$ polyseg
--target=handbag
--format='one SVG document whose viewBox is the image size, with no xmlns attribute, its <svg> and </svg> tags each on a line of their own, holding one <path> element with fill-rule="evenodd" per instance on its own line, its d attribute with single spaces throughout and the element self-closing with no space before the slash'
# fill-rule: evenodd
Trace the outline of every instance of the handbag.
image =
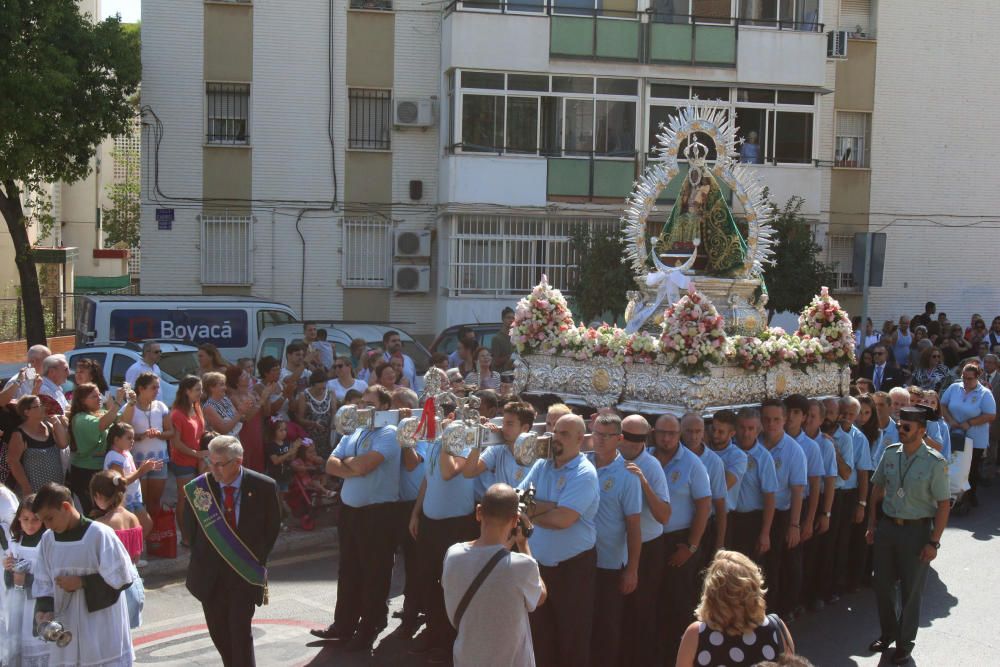
<svg viewBox="0 0 1000 667">
<path fill-rule="evenodd" d="M 950 433 L 951 447 L 952 451 L 964 451 L 966 440 L 966 431 L 960 428 L 955 427 L 950 429 Z"/>
<path fill-rule="evenodd" d="M 177 558 L 177 532 L 175 520 L 175 512 L 171 509 L 161 508 L 159 512 L 152 514 L 153 525 L 147 540 L 147 552 L 151 555 L 163 558 Z"/>
<path fill-rule="evenodd" d="M 777 635 L 779 646 L 779 650 L 778 655 L 794 655 L 794 651 L 791 647 L 791 640 L 787 628 L 782 620 L 777 614 L 771 613 L 766 616 L 771 624 L 775 626 L 777 630 Z"/>
<path fill-rule="evenodd" d="M 508 549 L 502 548 L 496 552 L 480 571 L 470 585 L 463 596 L 458 605 L 452 625 L 458 631 L 460 622 L 469 604 L 478 590 L 495 567 L 504 556 L 509 555 Z"/>
</svg>

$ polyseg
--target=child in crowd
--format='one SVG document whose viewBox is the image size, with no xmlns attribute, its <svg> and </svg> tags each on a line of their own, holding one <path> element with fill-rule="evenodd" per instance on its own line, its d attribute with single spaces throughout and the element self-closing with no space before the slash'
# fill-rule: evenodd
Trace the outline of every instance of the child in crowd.
<svg viewBox="0 0 1000 667">
<path fill-rule="evenodd" d="M 0 645 L 0 655 L 5 656 L 5 665 L 48 665 L 49 645 L 34 635 L 34 598 L 32 594 L 33 572 L 38 556 L 38 545 L 45 531 L 41 521 L 31 509 L 35 496 L 31 494 L 20 503 L 9 529 L 8 542 L 3 563 L 3 586 L 6 592 L 6 635 Z"/>
<path fill-rule="evenodd" d="M 265 423 L 266 445 L 265 443 L 266 473 L 277 483 L 283 514 L 282 525 L 291 513 L 285 498 L 293 474 L 291 462 L 296 457 L 303 443 L 301 437 L 289 442 L 287 422 L 277 418 L 272 418 Z"/>
<path fill-rule="evenodd" d="M 124 495 L 125 509 L 136 515 L 143 529 L 143 534 L 147 536 L 152 528 L 152 520 L 145 507 L 139 480 L 149 472 L 162 470 L 163 460 L 147 459 L 137 468 L 131 450 L 135 441 L 133 426 L 124 422 L 116 422 L 109 428 L 107 436 L 109 448 L 104 460 L 104 469 L 116 471 L 123 477 L 128 487 Z"/>
<path fill-rule="evenodd" d="M 50 662 L 55 665 L 82 665 L 131 664 L 135 660 L 129 627 L 127 604 L 121 594 L 132 585 L 134 569 L 129 555 L 112 528 L 82 516 L 74 506 L 70 490 L 62 485 L 47 483 L 37 493 L 31 507 L 48 529 L 40 539 L 32 590 L 35 597 L 35 617 L 38 622 L 56 621 L 72 634 L 72 640 L 65 646 L 48 643 Z"/>
<path fill-rule="evenodd" d="M 363 395 L 362 392 L 355 389 L 349 389 L 345 394 L 344 398 L 343 405 L 352 404 L 350 405 L 360 406 Z"/>
<path fill-rule="evenodd" d="M 144 603 L 144 586 L 135 565 L 143 548 L 143 536 L 145 531 L 138 517 L 125 507 L 130 484 L 119 472 L 112 470 L 103 470 L 91 478 L 90 489 L 91 498 L 95 507 L 94 518 L 99 522 L 110 527 L 123 545 L 131 559 L 133 580 L 131 585 L 124 593 L 128 610 L 129 628 L 134 629 L 141 625 L 141 613 Z"/>
<path fill-rule="evenodd" d="M 306 439 L 302 441 L 303 446 L 299 448 L 297 455 L 290 464 L 295 477 L 307 490 L 317 493 L 324 497 L 332 497 L 336 494 L 323 483 L 329 478 L 325 473 L 325 461 L 315 453 L 315 447 Z"/>
</svg>

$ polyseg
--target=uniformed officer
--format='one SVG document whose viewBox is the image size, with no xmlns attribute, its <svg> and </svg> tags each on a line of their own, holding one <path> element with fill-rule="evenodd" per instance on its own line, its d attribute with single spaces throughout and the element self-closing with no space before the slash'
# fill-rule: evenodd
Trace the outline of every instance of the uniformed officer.
<svg viewBox="0 0 1000 667">
<path fill-rule="evenodd" d="M 426 473 L 412 511 L 409 527 L 411 535 L 417 542 L 419 577 L 422 588 L 422 598 L 427 610 L 427 629 L 420 642 L 410 650 L 414 653 L 429 653 L 432 660 L 445 662 L 451 654 L 456 633 L 447 615 L 441 581 L 444 557 L 453 544 L 474 539 L 478 532 L 475 510 L 474 480 L 461 475 L 466 461 L 464 457 L 451 455 L 438 439 L 429 444 L 427 451 Z"/>
<path fill-rule="evenodd" d="M 622 420 L 622 438 L 619 444 L 619 450 L 625 460 L 625 468 L 639 480 L 643 497 L 640 521 L 642 544 L 637 588 L 626 596 L 624 605 L 621 656 L 618 664 L 642 666 L 657 665 L 657 628 L 658 598 L 665 561 L 663 530 L 671 515 L 671 510 L 668 486 L 662 465 L 645 449 L 650 427 L 645 418 L 639 415 L 631 415 Z"/>
<path fill-rule="evenodd" d="M 729 535 L 732 530 L 733 513 L 736 509 L 741 481 L 747 471 L 747 454 L 733 443 L 737 427 L 737 418 L 735 413 L 729 410 L 722 410 L 713 414 L 711 425 L 708 434 L 708 441 L 713 451 L 724 463 L 727 489 L 727 532 L 725 546 L 729 547 Z"/>
<path fill-rule="evenodd" d="M 514 457 L 513 446 L 518 436 L 531 430 L 536 414 L 534 408 L 526 402 L 511 402 L 504 405 L 500 432 L 505 444 L 489 446 L 482 454 L 476 449 L 471 450 L 463 468 L 463 475 L 467 478 L 487 475 L 483 482 L 484 490 L 494 483 L 504 483 L 516 488 L 530 469 L 530 466 L 520 466 Z"/>
<path fill-rule="evenodd" d="M 536 662 L 540 665 L 586 666 L 590 664 L 590 638 L 595 597 L 596 541 L 595 521 L 600 502 L 597 471 L 580 451 L 585 433 L 584 420 L 577 415 L 567 414 L 559 418 L 555 425 L 550 458 L 537 461 L 519 485 L 523 489 L 534 483 L 537 503 L 528 512 L 535 529 L 528 543 L 548 589 L 547 602 L 529 615 Z"/>
<path fill-rule="evenodd" d="M 600 493 L 600 503 L 596 519 L 596 539 L 597 561 L 591 659 L 592 665 L 610 665 L 617 663 L 620 647 L 624 596 L 633 592 L 637 586 L 642 540 L 640 521 L 642 506 L 642 493 L 638 477 L 626 471 L 625 461 L 617 450 L 622 437 L 622 419 L 614 414 L 601 414 L 595 418 L 592 430 L 593 451 L 585 455 L 597 470 Z"/>
<path fill-rule="evenodd" d="M 836 496 L 836 481 L 838 477 L 837 455 L 833 438 L 822 431 L 826 410 L 824 402 L 817 399 L 809 399 L 803 431 L 817 443 L 823 468 L 823 476 L 820 506 L 815 519 L 813 538 L 806 544 L 803 554 L 803 582 L 802 599 L 804 604 L 815 609 L 821 608 L 825 605 L 819 593 L 820 583 L 821 565 L 824 553 L 830 548 L 831 526 Z"/>
<path fill-rule="evenodd" d="M 736 443 L 747 457 L 747 470 L 740 483 L 735 509 L 731 517 L 730 547 L 761 564 L 772 547 L 770 537 L 775 509 L 775 494 L 778 488 L 773 459 L 765 447 L 759 443 L 757 437 L 760 430 L 759 412 L 748 408 L 740 411 L 737 421 Z"/>
<path fill-rule="evenodd" d="M 370 651 L 379 632 L 387 626 L 388 600 L 394 558 L 396 502 L 399 498 L 400 474 L 400 451 L 394 426 L 385 426 L 377 429 L 360 429 L 340 441 L 326 463 L 326 473 L 345 479 L 340 494 L 342 504 L 338 527 L 340 553 L 338 569 L 338 590 L 333 624 L 324 630 L 314 630 L 311 634 L 326 639 L 349 640 L 347 650 Z M 361 406 L 378 410 L 389 410 L 392 395 L 380 385 L 373 385 L 363 393 Z"/>
<path fill-rule="evenodd" d="M 784 432 L 786 417 L 785 407 L 780 399 L 768 399 L 762 402 L 761 411 L 762 430 L 760 441 L 769 452 L 774 462 L 778 490 L 775 494 L 775 516 L 771 529 L 771 549 L 765 561 L 765 576 L 768 581 L 767 605 L 784 617 L 789 617 L 798 599 L 799 589 L 796 585 L 801 579 L 801 560 L 795 556 L 800 553 L 796 549 L 801 538 L 801 524 L 803 492 L 807 480 L 805 455 L 795 441 Z"/>
<path fill-rule="evenodd" d="M 698 567 L 701 561 L 696 556 L 704 537 L 711 508 L 711 490 L 708 472 L 695 454 L 680 444 L 680 423 L 673 415 L 662 415 L 654 426 L 654 455 L 663 467 L 671 500 L 671 515 L 664 529 L 664 545 L 666 564 L 659 594 L 660 598 L 661 655 L 657 662 L 664 664 L 675 656 L 684 631 L 692 619 L 699 592 Z"/>
<path fill-rule="evenodd" d="M 881 634 L 869 647 L 873 652 L 885 652 L 894 642 L 896 647 L 892 657 L 893 664 L 903 664 L 909 660 L 918 628 L 922 593 L 930 562 L 936 557 L 950 511 L 949 485 L 946 462 L 940 454 L 923 443 L 926 426 L 926 413 L 924 407 L 901 408 L 898 428 L 901 442 L 888 447 L 872 479 L 874 487 L 872 498 L 873 507 L 881 503 L 884 515 L 876 524 L 874 511 L 869 518 L 866 539 L 874 548 L 874 586 L 878 606 Z M 900 611 L 897 615 L 896 585 L 898 581 L 900 596 Z"/>
<path fill-rule="evenodd" d="M 724 546 L 727 529 L 728 501 L 728 488 L 724 463 L 718 455 L 705 445 L 705 430 L 703 417 L 696 413 L 686 413 L 681 420 L 681 436 L 683 445 L 697 455 L 709 474 L 712 499 L 712 506 L 701 556 L 703 563 L 710 562 L 716 550 Z"/>
<path fill-rule="evenodd" d="M 786 410 L 786 432 L 801 448 L 805 457 L 807 482 L 803 492 L 803 505 L 799 545 L 788 553 L 793 564 L 791 572 L 792 580 L 791 585 L 793 590 L 799 593 L 795 596 L 793 612 L 788 620 L 794 620 L 794 616 L 801 615 L 806 609 L 800 604 L 804 578 L 804 554 L 812 541 L 815 522 L 821 498 L 820 487 L 825 471 L 818 443 L 806 433 L 803 427 L 809 408 L 808 398 L 801 394 L 792 394 L 784 399 Z"/>
</svg>

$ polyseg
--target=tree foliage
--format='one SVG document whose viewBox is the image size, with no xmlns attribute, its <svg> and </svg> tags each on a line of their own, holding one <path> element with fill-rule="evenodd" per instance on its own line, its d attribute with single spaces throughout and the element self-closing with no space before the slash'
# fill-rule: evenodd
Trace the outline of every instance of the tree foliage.
<svg viewBox="0 0 1000 667">
<path fill-rule="evenodd" d="M 87 175 L 96 148 L 105 137 L 125 133 L 135 111 L 128 98 L 137 90 L 141 75 L 137 33 L 124 31 L 117 17 L 95 23 L 78 12 L 77 4 L 71 0 L 1 0 L 0 5 L 0 187 L 0 208 L 12 238 L 25 308 L 26 331 L 29 344 L 44 342 L 45 336 L 38 280 L 21 199 L 22 193 L 37 195 L 45 183 L 59 181 L 73 182 Z"/>
<path fill-rule="evenodd" d="M 140 162 L 138 150 L 121 146 L 113 150 L 112 155 L 116 165 L 123 167 L 126 175 L 124 180 L 108 184 L 106 188 L 111 207 L 102 209 L 102 226 L 106 235 L 105 241 L 108 246 L 131 249 L 140 246 L 140 187 L 139 174 Z"/>
<path fill-rule="evenodd" d="M 569 285 L 576 314 L 586 323 L 610 313 L 612 320 L 616 320 L 624 314 L 627 303 L 626 292 L 637 288 L 631 267 L 623 262 L 624 250 L 623 240 L 616 228 L 603 230 L 580 226 L 570 234 L 571 243 L 577 257 L 577 268 Z"/>
<path fill-rule="evenodd" d="M 830 285 L 834 279 L 832 268 L 819 259 L 822 248 L 815 242 L 813 234 L 806 220 L 800 213 L 805 199 L 793 196 L 782 209 L 772 203 L 774 219 L 772 226 L 776 229 L 775 262 L 765 270 L 765 280 L 769 296 L 767 307 L 770 315 L 781 311 L 800 312 L 820 290 L 823 285 Z"/>
</svg>

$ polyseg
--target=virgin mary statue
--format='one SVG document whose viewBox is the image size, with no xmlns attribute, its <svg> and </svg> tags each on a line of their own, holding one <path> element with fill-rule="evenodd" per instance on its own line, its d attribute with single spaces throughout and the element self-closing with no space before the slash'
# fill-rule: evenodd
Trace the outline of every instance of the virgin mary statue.
<svg viewBox="0 0 1000 667">
<path fill-rule="evenodd" d="M 686 152 L 690 162 L 690 169 L 685 179 L 679 196 L 662 231 L 655 252 L 665 259 L 679 261 L 695 252 L 705 258 L 703 267 L 696 265 L 705 275 L 726 278 L 738 277 L 745 270 L 748 246 L 738 228 L 720 187 L 705 162 L 706 149 L 702 144 L 692 141 Z"/>
</svg>

